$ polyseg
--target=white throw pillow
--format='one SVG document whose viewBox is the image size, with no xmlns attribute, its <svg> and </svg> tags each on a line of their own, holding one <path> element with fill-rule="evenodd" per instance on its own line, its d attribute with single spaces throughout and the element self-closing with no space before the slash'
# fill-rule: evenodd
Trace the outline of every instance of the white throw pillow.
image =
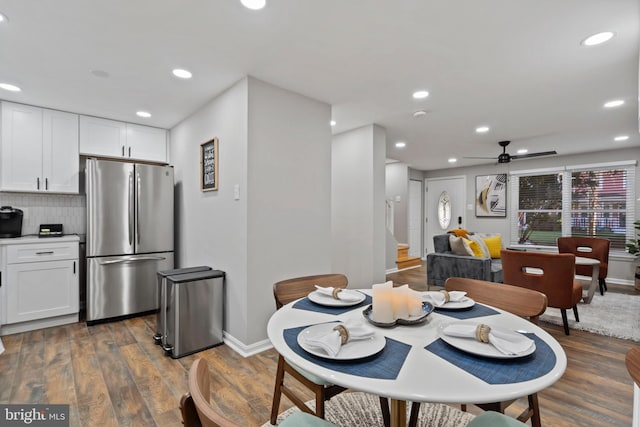
<svg viewBox="0 0 640 427">
<path fill-rule="evenodd" d="M 457 255 L 465 255 L 474 256 L 473 251 L 465 241 L 465 239 L 461 237 L 457 237 L 454 235 L 450 235 L 449 239 L 451 248 L 453 253 Z"/>
</svg>

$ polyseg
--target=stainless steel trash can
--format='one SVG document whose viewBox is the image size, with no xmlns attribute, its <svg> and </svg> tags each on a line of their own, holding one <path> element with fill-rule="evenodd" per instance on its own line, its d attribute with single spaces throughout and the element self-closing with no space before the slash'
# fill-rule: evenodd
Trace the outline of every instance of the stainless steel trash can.
<svg viewBox="0 0 640 427">
<path fill-rule="evenodd" d="M 156 332 L 153 337 L 155 344 L 162 346 L 163 338 L 166 334 L 166 311 L 167 303 L 166 294 L 167 282 L 166 277 L 179 274 L 184 274 L 212 270 L 212 268 L 208 266 L 197 266 L 195 267 L 191 267 L 160 271 L 157 274 L 157 290 L 158 302 L 157 306 L 159 307 L 156 318 Z"/>
<path fill-rule="evenodd" d="M 222 343 L 223 317 L 223 289 L 225 273 L 219 270 L 212 270 L 185 274 L 167 276 L 166 338 L 163 342 L 163 347 L 167 355 L 178 358 L 218 345 Z"/>
</svg>

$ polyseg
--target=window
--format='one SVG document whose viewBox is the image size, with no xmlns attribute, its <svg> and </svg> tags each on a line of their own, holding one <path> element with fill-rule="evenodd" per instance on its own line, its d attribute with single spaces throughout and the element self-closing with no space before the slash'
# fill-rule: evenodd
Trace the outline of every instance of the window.
<svg viewBox="0 0 640 427">
<path fill-rule="evenodd" d="M 514 173 L 512 180 L 512 206 L 516 206 L 517 215 L 513 218 L 512 240 L 521 244 L 549 245 L 554 247 L 558 236 L 582 236 L 606 238 L 610 240 L 612 249 L 624 250 L 626 241 L 634 236 L 633 220 L 634 216 L 635 167 L 620 165 L 598 167 L 592 166 L 567 167 L 560 170 L 551 170 Z"/>
</svg>

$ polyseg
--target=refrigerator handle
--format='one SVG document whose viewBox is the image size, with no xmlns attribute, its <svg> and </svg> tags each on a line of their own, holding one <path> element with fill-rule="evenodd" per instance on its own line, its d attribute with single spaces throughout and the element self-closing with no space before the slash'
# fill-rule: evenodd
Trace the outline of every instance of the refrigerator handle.
<svg viewBox="0 0 640 427">
<path fill-rule="evenodd" d="M 102 265 L 106 265 L 126 263 L 140 261 L 154 261 L 165 260 L 167 257 L 153 256 L 140 256 L 138 257 L 130 257 L 122 259 L 111 260 L 105 261 L 100 261 L 99 264 Z"/>
<path fill-rule="evenodd" d="M 128 220 L 129 243 L 131 245 L 133 245 L 133 233 L 134 215 L 133 196 L 134 198 L 133 191 L 133 172 L 129 172 L 128 198 L 129 222 Z"/>
<path fill-rule="evenodd" d="M 140 174 L 136 171 L 136 186 L 137 186 L 135 194 L 136 194 L 135 203 L 136 203 L 135 207 L 136 213 L 136 229 L 135 231 L 136 235 L 136 239 L 138 246 L 140 243 L 140 213 L 139 208 L 140 204 L 139 199 L 140 201 L 141 181 Z"/>
</svg>

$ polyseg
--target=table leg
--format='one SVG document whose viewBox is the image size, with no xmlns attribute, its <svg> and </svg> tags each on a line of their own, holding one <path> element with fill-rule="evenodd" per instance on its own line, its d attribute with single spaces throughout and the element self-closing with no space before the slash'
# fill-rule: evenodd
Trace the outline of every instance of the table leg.
<svg viewBox="0 0 640 427">
<path fill-rule="evenodd" d="M 390 407 L 391 415 L 391 427 L 406 427 L 407 423 L 406 414 L 406 401 L 402 400 L 391 399 Z"/>
<path fill-rule="evenodd" d="M 599 268 L 600 268 L 599 264 L 594 264 L 592 267 L 592 279 L 590 284 L 588 290 L 587 296 L 583 298 L 586 304 L 590 304 L 593 297 L 597 288 L 599 283 Z"/>
</svg>

